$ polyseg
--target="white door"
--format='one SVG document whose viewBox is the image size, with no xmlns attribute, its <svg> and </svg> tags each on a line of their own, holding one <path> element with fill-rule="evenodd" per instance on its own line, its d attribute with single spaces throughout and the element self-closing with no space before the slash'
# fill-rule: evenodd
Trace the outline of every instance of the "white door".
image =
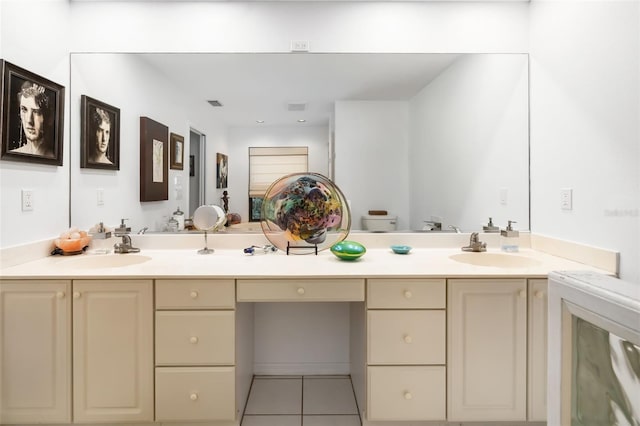
<svg viewBox="0 0 640 426">
<path fill-rule="evenodd" d="M 456 279 L 448 281 L 448 361 L 447 365 L 448 379 L 448 421 L 524 421 L 526 417 L 526 392 L 527 304 L 526 279 Z"/>
<path fill-rule="evenodd" d="M 153 421 L 153 311 L 152 282 L 148 280 L 78 280 L 73 282 L 73 344 L 74 422 Z"/>
<path fill-rule="evenodd" d="M 0 423 L 71 422 L 71 347 L 70 332 L 71 326 L 70 281 L 53 280 L 49 281 L 0 281 Z"/>
</svg>

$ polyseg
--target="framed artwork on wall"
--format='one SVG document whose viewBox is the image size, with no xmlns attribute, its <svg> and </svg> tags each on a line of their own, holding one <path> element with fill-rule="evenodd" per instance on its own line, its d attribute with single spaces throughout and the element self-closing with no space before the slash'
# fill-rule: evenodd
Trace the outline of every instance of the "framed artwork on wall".
<svg viewBox="0 0 640 426">
<path fill-rule="evenodd" d="M 82 94 L 81 99 L 81 139 L 80 150 L 81 168 L 91 168 L 119 170 L 120 136 L 120 109 Z"/>
<path fill-rule="evenodd" d="M 170 169 L 183 170 L 184 166 L 184 137 L 180 135 L 174 133 L 170 133 Z"/>
<path fill-rule="evenodd" d="M 60 167 L 63 163 L 63 144 L 64 106 L 65 88 L 60 85 L 29 71 L 0 59 L 1 80 L 0 131 L 2 145 L 0 158 L 8 160 L 56 165 Z"/>
<path fill-rule="evenodd" d="M 168 200 L 168 127 L 147 117 L 140 117 L 140 201 L 153 201 Z"/>
<path fill-rule="evenodd" d="M 227 188 L 228 174 L 228 158 L 226 154 L 216 153 L 216 168 L 217 172 L 216 177 L 217 175 L 216 182 L 216 188 Z"/>
</svg>

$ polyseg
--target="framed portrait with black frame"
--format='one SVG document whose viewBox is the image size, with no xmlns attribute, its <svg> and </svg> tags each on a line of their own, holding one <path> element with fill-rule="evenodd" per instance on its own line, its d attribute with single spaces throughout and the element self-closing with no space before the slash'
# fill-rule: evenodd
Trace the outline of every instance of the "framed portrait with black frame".
<svg viewBox="0 0 640 426">
<path fill-rule="evenodd" d="M 120 109 L 85 95 L 81 95 L 81 119 L 80 168 L 119 170 L 120 136 Z"/>
<path fill-rule="evenodd" d="M 0 66 L 2 78 L 1 88 L 0 121 L 1 148 L 0 153 L 0 158 L 8 160 L 35 163 L 40 163 L 61 166 L 63 161 L 64 98 L 65 94 L 65 87 L 20 67 L 0 59 Z"/>
</svg>

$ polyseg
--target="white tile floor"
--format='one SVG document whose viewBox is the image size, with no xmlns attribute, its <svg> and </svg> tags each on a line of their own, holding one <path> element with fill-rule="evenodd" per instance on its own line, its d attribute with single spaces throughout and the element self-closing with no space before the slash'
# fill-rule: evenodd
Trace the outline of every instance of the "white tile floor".
<svg viewBox="0 0 640 426">
<path fill-rule="evenodd" d="M 242 421 L 241 426 L 360 426 L 361 423 L 351 381 L 349 376 L 255 376 L 253 381 L 244 415 Z"/>
</svg>

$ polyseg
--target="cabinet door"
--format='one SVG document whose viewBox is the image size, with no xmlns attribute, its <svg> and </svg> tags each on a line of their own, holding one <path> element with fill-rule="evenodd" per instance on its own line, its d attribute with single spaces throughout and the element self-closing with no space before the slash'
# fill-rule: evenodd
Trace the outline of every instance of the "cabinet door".
<svg viewBox="0 0 640 426">
<path fill-rule="evenodd" d="M 126 280 L 109 281 L 103 280 L 79 280 L 73 282 L 73 350 L 74 422 L 153 421 L 153 322 L 152 281 Z"/>
<path fill-rule="evenodd" d="M 528 406 L 528 421 L 546 421 L 547 354 L 547 314 L 548 310 L 547 305 L 547 280 L 543 279 L 529 280 L 529 327 L 528 340 L 529 346 L 528 369 L 528 393 L 529 397 Z"/>
<path fill-rule="evenodd" d="M 526 419 L 526 336 L 527 328 L 526 281 L 522 279 L 457 279 L 448 281 L 448 321 L 449 329 L 448 352 L 448 419 L 454 421 L 522 421 Z"/>
<path fill-rule="evenodd" d="M 71 375 L 70 302 L 71 281 L 0 281 L 0 423 L 70 422 Z"/>
</svg>

